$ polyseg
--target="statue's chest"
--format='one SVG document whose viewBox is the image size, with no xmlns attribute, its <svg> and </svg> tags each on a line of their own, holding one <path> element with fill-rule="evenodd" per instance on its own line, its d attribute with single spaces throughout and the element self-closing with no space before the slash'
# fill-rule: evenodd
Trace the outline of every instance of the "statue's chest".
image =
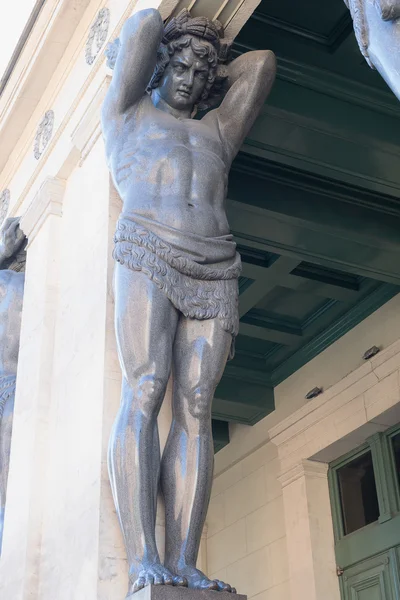
<svg viewBox="0 0 400 600">
<path fill-rule="evenodd" d="M 132 146 L 140 153 L 153 156 L 155 160 L 172 159 L 178 158 L 179 160 L 192 158 L 204 153 L 211 155 L 218 158 L 223 159 L 223 150 L 221 142 L 217 134 L 199 121 L 186 120 L 180 121 L 171 117 L 157 119 L 146 119 L 135 130 L 125 148 Z"/>
</svg>

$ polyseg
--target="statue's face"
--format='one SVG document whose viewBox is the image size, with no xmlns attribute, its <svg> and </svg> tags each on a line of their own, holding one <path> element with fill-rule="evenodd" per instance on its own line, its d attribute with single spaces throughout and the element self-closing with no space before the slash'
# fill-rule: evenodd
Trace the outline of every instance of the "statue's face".
<svg viewBox="0 0 400 600">
<path fill-rule="evenodd" d="M 175 52 L 164 72 L 158 88 L 158 91 L 162 99 L 166 101 L 170 106 L 178 110 L 187 109 L 194 106 L 200 99 L 206 85 L 209 72 L 209 65 L 207 57 L 203 58 L 197 56 L 190 46 L 179 51 Z"/>
</svg>

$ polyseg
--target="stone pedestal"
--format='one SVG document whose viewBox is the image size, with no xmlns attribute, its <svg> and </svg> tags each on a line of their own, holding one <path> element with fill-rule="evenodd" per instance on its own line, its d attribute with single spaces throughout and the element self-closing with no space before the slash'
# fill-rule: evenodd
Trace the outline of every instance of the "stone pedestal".
<svg viewBox="0 0 400 600">
<path fill-rule="evenodd" d="M 136 600 L 247 600 L 247 596 L 239 594 L 234 594 L 227 592 L 221 592 L 210 590 L 195 590 L 182 587 L 166 586 L 155 586 L 151 585 L 144 588 L 129 597 L 129 600 L 133 599 Z"/>
</svg>

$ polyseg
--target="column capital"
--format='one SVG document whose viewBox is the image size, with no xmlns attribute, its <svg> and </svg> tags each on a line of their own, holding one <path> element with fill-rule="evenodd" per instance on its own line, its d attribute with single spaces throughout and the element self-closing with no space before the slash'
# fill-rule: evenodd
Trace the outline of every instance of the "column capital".
<svg viewBox="0 0 400 600">
<path fill-rule="evenodd" d="M 21 220 L 21 227 L 28 239 L 28 248 L 43 225 L 49 215 L 62 216 L 62 205 L 66 182 L 62 179 L 55 177 L 47 177 L 44 181 Z"/>
<path fill-rule="evenodd" d="M 278 478 L 283 488 L 284 488 L 302 477 L 327 479 L 328 464 L 306 459 L 301 459 L 298 463 L 288 469 L 283 471 Z"/>
</svg>

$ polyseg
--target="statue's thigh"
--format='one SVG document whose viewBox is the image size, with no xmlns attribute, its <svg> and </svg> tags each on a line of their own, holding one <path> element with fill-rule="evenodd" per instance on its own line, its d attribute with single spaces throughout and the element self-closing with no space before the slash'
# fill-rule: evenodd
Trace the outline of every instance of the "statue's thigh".
<svg viewBox="0 0 400 600">
<path fill-rule="evenodd" d="M 159 377 L 168 377 L 170 372 L 172 355 L 172 346 L 175 335 L 178 318 L 178 312 L 162 291 L 143 273 L 139 271 L 133 271 L 117 263 L 114 281 L 116 336 L 120 360 L 126 376 L 129 378 L 143 375 L 146 369 L 156 370 Z"/>
<path fill-rule="evenodd" d="M 199 386 L 213 389 L 221 379 L 229 353 L 232 341 L 232 336 L 222 328 L 219 319 L 199 320 L 181 317 L 178 324 L 174 347 L 174 378 L 181 388 L 188 388 L 188 392 Z"/>
</svg>

